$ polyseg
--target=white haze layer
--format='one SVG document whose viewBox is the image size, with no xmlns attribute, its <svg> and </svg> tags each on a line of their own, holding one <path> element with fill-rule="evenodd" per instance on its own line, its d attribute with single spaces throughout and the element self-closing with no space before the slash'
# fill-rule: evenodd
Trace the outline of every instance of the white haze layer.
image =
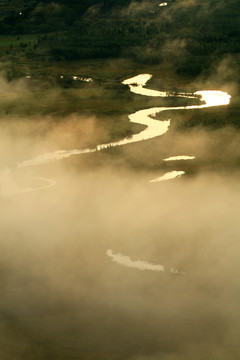
<svg viewBox="0 0 240 360">
<path fill-rule="evenodd" d="M 11 170 L 8 168 L 6 169 L 0 173 L 0 196 L 4 197 L 9 196 L 15 195 L 23 193 L 26 193 L 42 189 L 46 189 L 55 185 L 56 185 L 56 181 L 54 180 L 41 177 L 34 177 L 32 178 L 38 185 L 34 187 L 24 187 L 19 185 L 12 179 L 11 174 Z"/>
</svg>

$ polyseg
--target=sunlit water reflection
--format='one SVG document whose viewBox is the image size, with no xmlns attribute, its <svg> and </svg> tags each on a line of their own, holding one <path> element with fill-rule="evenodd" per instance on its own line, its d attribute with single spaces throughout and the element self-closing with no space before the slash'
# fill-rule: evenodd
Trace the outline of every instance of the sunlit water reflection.
<svg viewBox="0 0 240 360">
<path fill-rule="evenodd" d="M 164 7 L 168 5 L 168 3 L 166 2 L 161 3 L 159 5 L 160 7 Z"/>
<path fill-rule="evenodd" d="M 156 182 L 160 182 L 174 179 L 181 176 L 185 174 L 185 172 L 183 171 L 171 171 L 173 172 L 169 172 L 165 174 L 164 175 L 152 180 L 150 180 L 151 183 Z"/>
<path fill-rule="evenodd" d="M 73 155 L 80 155 L 93 152 L 100 151 L 112 146 L 120 146 L 153 138 L 164 134 L 168 131 L 171 120 L 169 119 L 159 121 L 153 118 L 160 112 L 172 110 L 183 110 L 198 109 L 216 106 L 228 105 L 230 101 L 231 96 L 225 92 L 219 91 L 207 91 L 198 91 L 193 94 L 176 93 L 174 96 L 178 97 L 193 98 L 200 98 L 204 103 L 200 105 L 196 105 L 173 107 L 155 107 L 141 110 L 129 115 L 130 122 L 147 126 L 143 131 L 118 141 L 96 145 L 96 148 L 88 149 L 90 148 L 83 149 L 61 150 L 43 154 L 17 163 L 18 168 L 33 166 L 49 163 L 49 162 L 62 159 L 67 158 Z M 122 83 L 129 86 L 131 92 L 144 96 L 159 97 L 166 97 L 173 96 L 173 94 L 167 92 L 148 89 L 144 87 L 151 78 L 153 76 L 149 74 L 141 74 L 125 80 Z M 18 193 L 33 191 L 35 189 L 29 188 L 22 188 L 15 184 L 13 184 L 13 181 L 10 176 L 11 170 L 7 169 L 0 179 L 1 193 L 3 195 L 14 195 Z M 151 181 L 153 182 L 173 179 L 184 174 L 184 172 L 177 172 L 173 171 Z M 185 160 L 192 159 L 195 157 L 183 156 L 170 157 L 164 161 Z M 46 188 L 55 184 L 54 180 L 45 179 L 48 185 L 46 183 L 42 186 L 36 188 L 36 190 Z"/>
<path fill-rule="evenodd" d="M 163 159 L 163 161 L 175 161 L 186 160 L 190 160 L 195 159 L 195 156 L 188 156 L 184 155 L 180 155 L 178 156 L 174 156 Z"/>
</svg>

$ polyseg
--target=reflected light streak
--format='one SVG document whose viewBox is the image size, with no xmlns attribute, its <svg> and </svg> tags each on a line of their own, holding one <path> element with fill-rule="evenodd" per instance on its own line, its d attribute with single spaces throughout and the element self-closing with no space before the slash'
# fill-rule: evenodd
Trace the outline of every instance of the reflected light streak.
<svg viewBox="0 0 240 360">
<path fill-rule="evenodd" d="M 185 174 L 185 172 L 183 171 L 171 171 L 173 172 L 169 172 L 160 177 L 157 178 L 149 181 L 152 183 L 157 182 L 160 182 L 174 179 L 181 176 Z"/>
<path fill-rule="evenodd" d="M 173 161 L 186 160 L 190 160 L 195 159 L 195 156 L 190 156 L 180 155 L 178 156 L 169 157 L 162 160 L 165 161 Z"/>
</svg>

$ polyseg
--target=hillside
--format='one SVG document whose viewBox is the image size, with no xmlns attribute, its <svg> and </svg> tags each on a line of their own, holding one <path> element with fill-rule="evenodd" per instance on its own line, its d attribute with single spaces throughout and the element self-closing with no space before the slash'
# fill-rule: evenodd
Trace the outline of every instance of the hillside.
<svg viewBox="0 0 240 360">
<path fill-rule="evenodd" d="M 17 48 L 11 42 L 2 50 L 2 57 L 16 55 L 20 46 L 20 53 L 31 59 L 39 56 L 57 61 L 62 60 L 76 60 L 81 59 L 123 57 L 131 58 L 146 64 L 157 64 L 163 61 L 173 64 L 180 75 L 195 76 L 215 66 L 227 55 L 232 55 L 235 62 L 239 63 L 240 39 L 240 10 L 238 1 L 231 0 L 227 3 L 215 0 L 207 1 L 187 1 L 169 0 L 168 6 L 160 7 L 159 2 L 149 1 L 111 0 L 102 1 L 98 0 L 73 1 L 69 2 L 65 0 L 51 1 L 37 1 L 13 0 L 0 2 L 2 20 L 0 26 L 0 34 L 5 36 L 14 35 L 36 35 L 36 42 L 23 41 Z"/>
</svg>

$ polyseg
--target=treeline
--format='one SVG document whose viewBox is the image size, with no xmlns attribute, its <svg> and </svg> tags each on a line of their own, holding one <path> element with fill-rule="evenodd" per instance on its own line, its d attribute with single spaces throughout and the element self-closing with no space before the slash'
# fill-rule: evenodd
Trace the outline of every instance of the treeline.
<svg viewBox="0 0 240 360">
<path fill-rule="evenodd" d="M 240 49 L 240 9 L 238 0 L 221 1 L 210 0 L 201 4 L 197 1 L 190 3 L 186 6 L 182 6 L 180 1 L 169 0 L 167 8 L 159 8 L 159 2 L 151 1 L 142 3 L 141 0 L 135 1 L 130 6 L 130 0 L 71 0 L 58 0 L 54 2 L 47 0 L 37 1 L 24 2 L 25 8 L 21 15 L 17 11 L 6 15 L 0 24 L 0 34 L 39 34 L 39 39 L 33 46 L 27 47 L 26 52 L 27 57 L 41 56 L 56 60 L 70 60 L 94 58 L 129 57 L 145 63 L 160 63 L 164 61 L 173 64 L 179 74 L 194 76 L 209 68 L 211 64 L 216 63 L 228 53 L 239 57 Z"/>
<path fill-rule="evenodd" d="M 94 21 L 86 19 L 84 21 L 76 23 L 74 27 L 59 36 L 57 35 L 49 35 L 46 41 L 45 39 L 40 46 L 46 46 L 55 60 L 70 59 L 99 58 L 103 58 L 123 56 L 132 56 L 134 48 L 146 46 L 152 35 L 152 32 L 149 26 L 144 26 L 140 20 L 130 22 L 123 20 L 100 19 Z"/>
</svg>

